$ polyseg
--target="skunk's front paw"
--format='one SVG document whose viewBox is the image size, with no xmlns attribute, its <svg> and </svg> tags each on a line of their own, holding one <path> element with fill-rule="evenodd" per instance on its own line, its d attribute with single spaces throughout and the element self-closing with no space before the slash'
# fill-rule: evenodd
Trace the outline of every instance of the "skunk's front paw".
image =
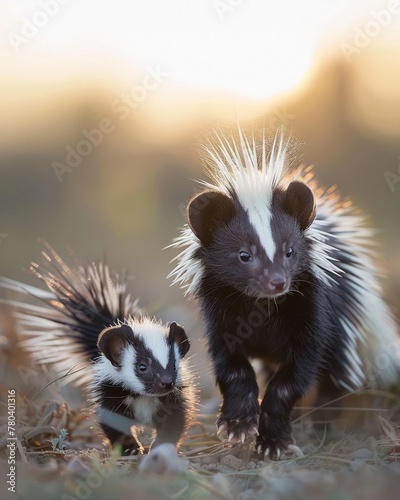
<svg viewBox="0 0 400 500">
<path fill-rule="evenodd" d="M 260 417 L 259 430 L 259 434 L 256 441 L 256 448 L 257 452 L 272 460 L 279 460 L 283 451 L 292 450 L 297 456 L 299 448 L 295 447 L 292 435 L 290 422 L 286 421 L 283 419 L 270 419 L 264 411 Z"/>
<path fill-rule="evenodd" d="M 254 436 L 258 434 L 257 425 L 257 415 L 248 415 L 243 417 L 233 418 L 228 418 L 223 415 L 221 415 L 217 422 L 217 435 L 220 435 L 222 433 L 226 433 L 229 441 L 233 443 L 244 442 L 249 438 Z"/>
<path fill-rule="evenodd" d="M 258 435 L 256 442 L 256 449 L 258 454 L 262 454 L 266 457 L 272 460 L 279 460 L 282 453 L 288 450 L 294 451 L 294 442 L 292 438 L 288 439 L 280 438 L 275 438 L 271 436 L 267 437 L 262 436 Z"/>
</svg>

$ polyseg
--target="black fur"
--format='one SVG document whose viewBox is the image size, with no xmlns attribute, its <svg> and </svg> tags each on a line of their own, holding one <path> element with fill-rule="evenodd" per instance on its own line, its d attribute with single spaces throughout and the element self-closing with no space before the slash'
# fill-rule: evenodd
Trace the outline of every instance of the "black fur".
<svg viewBox="0 0 400 500">
<path fill-rule="evenodd" d="M 320 379 L 328 380 L 330 370 L 335 369 L 335 376 L 344 371 L 334 354 L 342 347 L 340 341 L 341 330 L 332 308 L 338 290 L 334 286 L 329 289 L 311 272 L 310 241 L 304 236 L 304 230 L 313 222 L 315 215 L 314 197 L 310 189 L 300 182 L 292 182 L 286 191 L 279 189 L 275 191 L 271 208 L 271 228 L 276 251 L 273 263 L 266 255 L 245 211 L 233 192 L 232 199 L 223 194 L 205 190 L 189 202 L 187 213 L 189 224 L 201 243 L 196 256 L 203 264 L 203 273 L 196 292 L 205 322 L 205 331 L 217 381 L 223 396 L 221 411 L 217 424 L 220 429 L 224 429 L 234 442 L 254 433 L 258 425 L 257 448 L 274 458 L 293 441 L 291 429 L 291 413 L 295 403 Z M 258 402 L 259 391 L 249 358 L 255 358 L 277 363 L 279 367 L 270 380 L 260 406 Z M 239 254 L 244 251 L 251 256 L 248 262 L 242 262 Z M 212 210 L 217 210 L 215 218 Z"/>
</svg>

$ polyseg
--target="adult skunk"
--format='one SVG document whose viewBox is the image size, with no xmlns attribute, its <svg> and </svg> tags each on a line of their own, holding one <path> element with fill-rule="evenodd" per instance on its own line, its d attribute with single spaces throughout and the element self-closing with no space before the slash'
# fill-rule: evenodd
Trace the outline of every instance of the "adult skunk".
<svg viewBox="0 0 400 500">
<path fill-rule="evenodd" d="M 162 443 L 178 443 L 192 416 L 196 395 L 193 378 L 184 357 L 189 349 L 189 341 L 183 328 L 173 321 L 168 327 L 145 316 L 127 293 L 125 279 L 112 276 L 107 266 L 102 262 L 74 269 L 67 266 L 54 250 L 48 247 L 48 251 L 42 253 L 48 262 L 47 268 L 32 264 L 31 270 L 45 283 L 49 292 L 5 278 L 1 279 L 1 286 L 41 300 L 46 305 L 38 306 L 23 302 L 13 301 L 21 333 L 30 337 L 22 343 L 41 364 L 53 365 L 61 375 L 70 374 L 67 382 L 75 381 L 86 387 L 90 385 L 96 405 L 101 427 L 112 444 L 121 444 L 124 455 L 143 451 L 137 432 L 137 426 L 149 425 L 155 428 L 158 434 L 152 446 Z"/>
<path fill-rule="evenodd" d="M 219 138 L 217 144 L 208 148 L 208 173 L 212 181 L 202 183 L 205 189 L 189 200 L 186 213 L 188 225 L 171 246 L 182 249 L 176 259 L 177 265 L 170 275 L 198 300 L 205 325 L 205 331 L 218 385 L 222 393 L 223 401 L 217 425 L 219 432 L 226 431 L 230 441 L 237 442 L 257 433 L 256 451 L 277 460 L 282 450 L 292 445 L 291 412 L 296 401 L 318 382 L 320 394 L 332 396 L 340 389 L 353 390 L 368 385 L 389 384 L 397 378 L 400 357 L 397 329 L 389 309 L 382 300 L 372 241 L 374 232 L 367 227 L 350 202 L 342 202 L 334 188 L 326 190 L 317 187 L 310 168 L 291 169 L 292 159 L 288 153 L 289 142 L 276 138 L 268 152 L 266 138 L 258 148 L 254 140 L 250 143 L 239 129 L 238 141 Z M 278 366 L 270 379 L 260 407 L 258 400 L 259 391 L 250 358 L 260 358 L 269 368 Z"/>
</svg>

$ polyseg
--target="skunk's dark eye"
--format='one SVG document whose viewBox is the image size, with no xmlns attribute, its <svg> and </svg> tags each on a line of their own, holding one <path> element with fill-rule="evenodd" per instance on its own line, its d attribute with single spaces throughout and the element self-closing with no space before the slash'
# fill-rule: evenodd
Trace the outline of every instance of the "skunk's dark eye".
<svg viewBox="0 0 400 500">
<path fill-rule="evenodd" d="M 142 372 L 146 371 L 147 367 L 145 364 L 141 363 L 138 367 L 141 372 Z"/>
<path fill-rule="evenodd" d="M 289 247 L 286 252 L 286 257 L 289 258 L 292 256 L 293 252 L 293 251 L 292 247 Z"/>
<path fill-rule="evenodd" d="M 248 252 L 242 251 L 239 252 L 239 257 L 242 262 L 246 263 L 250 261 L 251 260 L 251 256 Z"/>
</svg>

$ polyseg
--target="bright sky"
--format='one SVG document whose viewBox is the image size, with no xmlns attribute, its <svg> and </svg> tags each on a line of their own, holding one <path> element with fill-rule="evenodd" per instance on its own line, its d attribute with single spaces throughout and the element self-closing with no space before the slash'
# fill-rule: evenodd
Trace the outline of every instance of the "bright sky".
<svg viewBox="0 0 400 500">
<path fill-rule="evenodd" d="M 372 12 L 386 8 L 390 1 L 335 0 L 274 0 L 115 0 L 111 3 L 97 0 L 0 0 L 0 23 L 2 27 L 0 46 L 3 62 L 8 63 L 8 74 L 25 72 L 31 77 L 44 78 L 67 73 L 71 75 L 91 73 L 111 74 L 117 79 L 129 79 L 149 65 L 157 65 L 168 74 L 168 85 L 164 89 L 188 88 L 198 90 L 215 90 L 256 99 L 266 99 L 296 87 L 309 72 L 315 57 L 328 42 L 339 50 L 341 37 L 346 33 L 352 35 L 357 28 L 363 29 L 366 23 L 374 20 Z M 398 29 L 397 13 L 381 31 L 389 32 Z"/>
</svg>

